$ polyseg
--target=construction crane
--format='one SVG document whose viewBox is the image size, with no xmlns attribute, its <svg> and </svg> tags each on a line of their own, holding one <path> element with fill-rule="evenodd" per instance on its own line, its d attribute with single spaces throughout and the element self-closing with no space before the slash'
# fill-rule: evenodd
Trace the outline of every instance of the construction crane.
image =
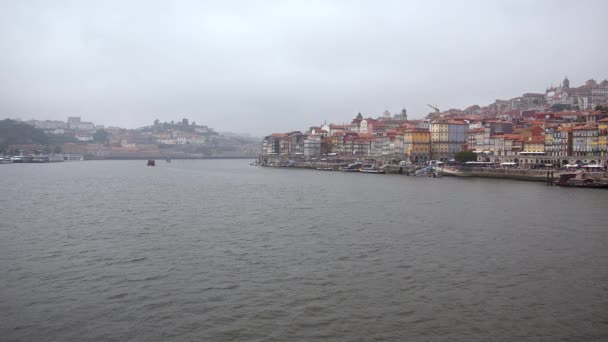
<svg viewBox="0 0 608 342">
<path fill-rule="evenodd" d="M 438 107 L 436 106 L 438 105 L 433 106 L 433 105 L 428 104 L 426 105 L 433 109 L 436 113 L 440 113 L 440 111 Z"/>
<path fill-rule="evenodd" d="M 427 104 L 427 106 L 428 106 L 434 110 L 434 112 L 429 114 L 428 118 L 431 119 L 437 118 L 439 117 L 441 112 L 436 104 L 435 106 L 428 104 Z"/>
</svg>

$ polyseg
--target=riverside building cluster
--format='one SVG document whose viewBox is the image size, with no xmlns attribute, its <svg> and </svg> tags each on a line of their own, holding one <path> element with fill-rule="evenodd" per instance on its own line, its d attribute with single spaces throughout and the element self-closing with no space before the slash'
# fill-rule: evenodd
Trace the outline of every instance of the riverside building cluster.
<svg viewBox="0 0 608 342">
<path fill-rule="evenodd" d="M 513 163 L 521 167 L 532 168 L 545 165 L 560 167 L 570 164 L 585 164 L 607 166 L 608 104 L 608 81 L 597 82 L 591 79 L 579 87 L 571 88 L 566 77 L 560 86 L 547 88 L 545 93 L 527 93 L 509 100 L 497 100 L 484 108 L 474 104 L 463 110 L 451 109 L 443 112 L 436 109 L 424 119 L 409 121 L 406 109 L 393 116 L 387 111 L 377 118 L 366 117 L 360 113 L 348 124 L 325 124 L 310 127 L 306 132 L 296 131 L 270 134 L 263 139 L 261 149 L 261 162 L 286 162 L 290 160 L 315 160 L 322 159 L 358 160 L 367 159 L 382 163 L 389 163 L 396 160 L 414 163 L 425 163 L 431 160 L 451 161 L 456 153 L 463 151 L 473 151 L 477 156 L 477 161 L 492 163 Z"/>
<path fill-rule="evenodd" d="M 259 139 L 227 133 L 220 133 L 205 125 L 201 125 L 184 118 L 178 121 L 164 122 L 155 119 L 151 125 L 135 129 L 126 129 L 121 127 L 97 125 L 92 122 L 83 121 L 80 117 L 68 117 L 67 121 L 55 120 L 0 120 L 0 131 L 15 130 L 13 125 L 24 124 L 36 128 L 44 137 L 38 141 L 32 141 L 25 133 L 13 132 L 12 137 L 15 142 L 6 139 L 6 144 L 0 133 L 0 156 L 10 155 L 15 156 L 34 156 L 54 154 L 65 154 L 78 155 L 86 159 L 130 159 L 171 158 L 246 157 L 257 156 Z"/>
</svg>

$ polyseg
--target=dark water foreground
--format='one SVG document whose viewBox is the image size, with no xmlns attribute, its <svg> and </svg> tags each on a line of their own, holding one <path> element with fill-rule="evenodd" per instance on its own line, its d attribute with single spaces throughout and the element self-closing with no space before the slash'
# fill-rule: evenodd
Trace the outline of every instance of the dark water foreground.
<svg viewBox="0 0 608 342">
<path fill-rule="evenodd" d="M 250 167 L 245 160 L 215 161 L 159 162 L 156 168 L 146 168 L 143 161 L 111 161 L 0 166 L 0 341 L 318 341 L 608 341 L 608 191 L 551 187 L 533 183 L 482 179 L 428 178 Z"/>
</svg>

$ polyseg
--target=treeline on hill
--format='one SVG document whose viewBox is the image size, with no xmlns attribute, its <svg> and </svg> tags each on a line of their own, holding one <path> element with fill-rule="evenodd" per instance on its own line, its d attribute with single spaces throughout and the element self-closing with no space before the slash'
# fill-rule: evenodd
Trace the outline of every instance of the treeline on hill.
<svg viewBox="0 0 608 342">
<path fill-rule="evenodd" d="M 32 126 L 24 123 L 9 119 L 0 120 L 0 151 L 7 152 L 9 145 L 31 144 L 48 145 L 49 139 L 47 135 L 43 131 Z"/>
</svg>

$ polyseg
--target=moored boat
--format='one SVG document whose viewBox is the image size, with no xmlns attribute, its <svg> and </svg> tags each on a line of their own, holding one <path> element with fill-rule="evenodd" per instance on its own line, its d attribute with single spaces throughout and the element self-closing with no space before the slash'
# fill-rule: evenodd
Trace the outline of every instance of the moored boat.
<svg viewBox="0 0 608 342">
<path fill-rule="evenodd" d="M 364 173 L 381 174 L 385 174 L 386 172 L 386 170 L 381 169 L 374 167 L 365 167 L 367 168 L 362 168 L 358 171 Z"/>
<path fill-rule="evenodd" d="M 48 156 L 49 163 L 50 162 L 64 162 L 64 156 L 61 154 L 52 154 Z"/>
<path fill-rule="evenodd" d="M 83 155 L 69 154 L 64 154 L 63 157 L 64 161 L 82 161 L 84 160 L 84 156 Z"/>
<path fill-rule="evenodd" d="M 349 165 L 345 167 L 342 167 L 338 170 L 342 171 L 347 172 L 359 172 L 359 171 L 363 166 L 364 165 L 360 162 L 354 162 L 356 163 L 349 164 Z"/>
<path fill-rule="evenodd" d="M 33 156 L 30 162 L 35 163 L 48 163 L 49 161 L 49 157 L 45 155 L 36 155 L 38 156 Z"/>
<path fill-rule="evenodd" d="M 559 178 L 555 182 L 556 185 L 566 187 L 594 188 L 608 188 L 608 181 L 590 177 L 587 173 L 583 172 L 579 172 L 577 173 L 567 173 L 561 174 Z"/>
<path fill-rule="evenodd" d="M 32 162 L 33 157 L 31 156 L 17 155 L 19 156 L 15 156 L 11 157 L 12 164 L 13 163 L 28 163 Z"/>
</svg>

